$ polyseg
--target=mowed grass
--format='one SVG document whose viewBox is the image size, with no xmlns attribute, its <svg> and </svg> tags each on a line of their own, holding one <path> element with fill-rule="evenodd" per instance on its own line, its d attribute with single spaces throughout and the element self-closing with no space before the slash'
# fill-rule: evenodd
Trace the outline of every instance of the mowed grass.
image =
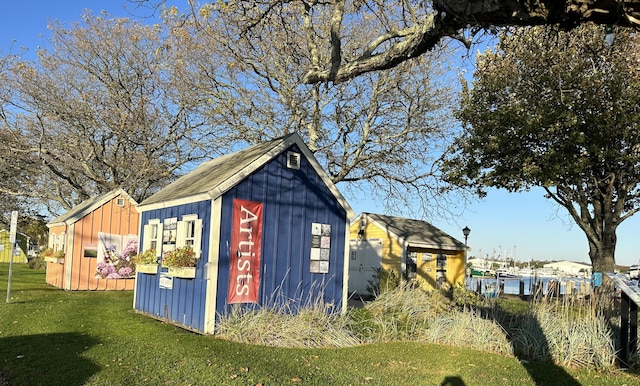
<svg viewBox="0 0 640 386">
<path fill-rule="evenodd" d="M 546 363 L 520 363 L 516 358 L 461 348 L 409 342 L 379 343 L 339 349 L 299 349 L 268 347 L 236 343 L 193 333 L 135 313 L 132 308 L 133 296 L 132 292 L 66 292 L 46 285 L 44 271 L 33 270 L 23 265 L 14 265 L 10 304 L 6 302 L 8 264 L 0 264 L 0 371 L 13 386 L 28 385 L 363 385 L 635 385 L 640 384 L 640 377 L 620 371 L 604 373 L 584 370 L 569 370 Z"/>
</svg>

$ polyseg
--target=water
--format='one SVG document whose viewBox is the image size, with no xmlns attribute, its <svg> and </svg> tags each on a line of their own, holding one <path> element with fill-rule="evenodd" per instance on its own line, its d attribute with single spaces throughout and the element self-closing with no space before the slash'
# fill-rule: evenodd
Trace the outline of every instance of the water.
<svg viewBox="0 0 640 386">
<path fill-rule="evenodd" d="M 480 283 L 480 292 L 489 295 L 495 294 L 497 288 L 501 288 L 501 293 L 517 295 L 531 295 L 535 293 L 536 283 L 542 286 L 543 295 L 548 293 L 550 287 L 559 284 L 560 288 L 560 294 L 564 296 L 567 292 L 567 286 L 572 287 L 571 293 L 575 293 L 588 294 L 591 287 L 590 279 L 567 277 L 557 278 L 526 276 L 515 278 L 507 278 L 477 277 L 467 278 L 466 285 L 467 290 L 478 291 L 478 283 Z M 520 293 L 521 281 L 523 285 L 523 294 Z"/>
</svg>

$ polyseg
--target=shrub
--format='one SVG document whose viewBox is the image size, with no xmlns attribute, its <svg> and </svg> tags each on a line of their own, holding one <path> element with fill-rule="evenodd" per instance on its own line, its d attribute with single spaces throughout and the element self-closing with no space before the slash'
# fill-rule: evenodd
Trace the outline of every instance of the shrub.
<svg viewBox="0 0 640 386">
<path fill-rule="evenodd" d="M 46 261 L 42 258 L 40 256 L 36 256 L 31 258 L 28 260 L 28 266 L 33 269 L 41 270 L 46 269 Z"/>
<path fill-rule="evenodd" d="M 402 282 L 401 276 L 394 270 L 388 271 L 384 269 L 380 268 L 376 268 L 375 273 L 372 278 L 368 282 L 367 290 L 370 294 L 377 295 L 389 290 L 393 290 L 399 287 Z"/>
<path fill-rule="evenodd" d="M 483 299 L 474 291 L 469 290 L 465 288 L 464 284 L 458 283 L 454 286 L 452 286 L 451 292 L 451 296 L 456 305 L 464 308 L 469 307 L 477 307 L 483 305 Z"/>
</svg>

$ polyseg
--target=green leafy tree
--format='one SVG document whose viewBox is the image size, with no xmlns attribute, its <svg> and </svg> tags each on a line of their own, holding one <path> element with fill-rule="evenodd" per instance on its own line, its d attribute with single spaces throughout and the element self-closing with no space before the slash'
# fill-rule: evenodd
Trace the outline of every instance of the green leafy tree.
<svg viewBox="0 0 640 386">
<path fill-rule="evenodd" d="M 589 255 L 595 271 L 613 271 L 615 266 L 616 228 L 640 209 L 640 56 L 639 37 L 628 31 L 619 31 L 612 46 L 604 42 L 602 28 L 585 25 L 570 31 L 561 31 L 548 27 L 521 29 L 502 35 L 496 50 L 479 56 L 473 84 L 464 94 L 458 116 L 464 124 L 464 130 L 444 162 L 450 180 L 457 184 L 476 187 L 482 193 L 485 187 L 501 188 L 510 191 L 522 191 L 534 186 L 544 187 L 548 197 L 564 208 L 587 237 L 589 248 Z"/>
</svg>

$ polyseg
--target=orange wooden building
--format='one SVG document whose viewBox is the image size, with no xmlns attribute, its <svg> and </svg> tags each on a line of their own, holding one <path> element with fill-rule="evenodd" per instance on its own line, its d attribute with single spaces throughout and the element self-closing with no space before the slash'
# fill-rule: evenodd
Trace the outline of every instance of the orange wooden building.
<svg viewBox="0 0 640 386">
<path fill-rule="evenodd" d="M 136 207 L 137 203 L 121 188 L 90 199 L 48 223 L 49 233 L 48 247 L 56 251 L 62 251 L 64 257 L 47 257 L 46 281 L 50 285 L 70 291 L 83 290 L 133 290 L 135 283 L 135 265 L 129 260 L 138 250 L 139 215 Z"/>
</svg>

